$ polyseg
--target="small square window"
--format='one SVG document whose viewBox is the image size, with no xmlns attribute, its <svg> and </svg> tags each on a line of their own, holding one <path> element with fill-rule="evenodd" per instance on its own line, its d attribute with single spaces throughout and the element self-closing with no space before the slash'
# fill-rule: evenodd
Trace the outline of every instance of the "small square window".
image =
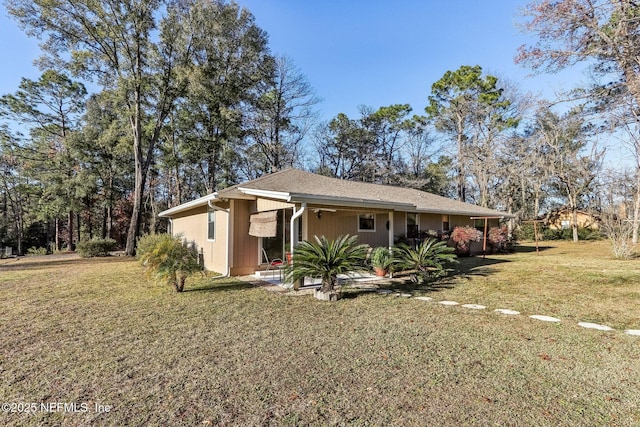
<svg viewBox="0 0 640 427">
<path fill-rule="evenodd" d="M 359 215 L 358 216 L 358 231 L 375 231 L 376 227 L 375 226 L 375 214 L 361 214 Z"/>
</svg>

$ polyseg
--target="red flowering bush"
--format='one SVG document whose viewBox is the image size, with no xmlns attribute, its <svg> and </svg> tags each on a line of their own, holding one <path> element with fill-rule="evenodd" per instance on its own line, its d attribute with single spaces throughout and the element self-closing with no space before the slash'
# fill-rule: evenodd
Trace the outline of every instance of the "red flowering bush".
<svg viewBox="0 0 640 427">
<path fill-rule="evenodd" d="M 470 244 L 472 241 L 479 242 L 482 237 L 482 232 L 472 227 L 468 226 L 462 227 L 455 227 L 451 234 L 451 238 L 455 245 L 456 252 L 460 254 L 468 254 L 470 249 Z"/>
<path fill-rule="evenodd" d="M 506 228 L 502 227 L 492 227 L 488 233 L 488 242 L 491 247 L 492 252 L 507 252 L 509 249 L 509 242 Z"/>
</svg>

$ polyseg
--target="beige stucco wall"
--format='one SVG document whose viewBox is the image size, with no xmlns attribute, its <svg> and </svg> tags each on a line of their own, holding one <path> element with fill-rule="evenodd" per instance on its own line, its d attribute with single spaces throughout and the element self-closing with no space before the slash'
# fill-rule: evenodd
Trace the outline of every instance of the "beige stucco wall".
<svg viewBox="0 0 640 427">
<path fill-rule="evenodd" d="M 311 208 L 307 218 L 308 222 L 306 231 L 309 239 L 313 239 L 314 235 L 321 236 L 323 235 L 331 239 L 345 234 L 354 235 L 358 235 L 358 243 L 363 243 L 372 246 L 388 246 L 389 237 L 389 233 L 386 226 L 389 217 L 387 212 L 370 212 L 375 214 L 375 231 L 358 231 L 358 215 L 369 212 L 359 211 L 339 211 L 335 212 L 323 211 L 320 219 L 314 214 Z M 407 228 L 403 225 L 405 218 L 404 213 L 396 213 L 394 215 L 394 226 L 398 227 L 402 225 L 400 230 L 394 229 L 394 234 L 398 234 Z"/>
<path fill-rule="evenodd" d="M 215 240 L 208 240 L 207 205 L 187 211 L 183 212 L 175 216 L 172 221 L 172 234 L 175 235 L 181 234 L 185 240 L 192 244 L 197 248 L 198 252 L 202 254 L 205 268 L 210 271 L 214 271 L 222 274 L 226 273 L 226 267 L 227 219 L 228 215 L 226 212 L 216 211 L 215 218 Z"/>
</svg>

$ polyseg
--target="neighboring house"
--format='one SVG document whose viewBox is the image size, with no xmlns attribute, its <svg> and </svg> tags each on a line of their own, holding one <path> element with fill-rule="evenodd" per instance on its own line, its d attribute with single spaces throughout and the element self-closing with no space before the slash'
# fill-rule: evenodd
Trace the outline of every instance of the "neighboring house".
<svg viewBox="0 0 640 427">
<path fill-rule="evenodd" d="M 415 234 L 415 230 L 450 230 L 457 226 L 474 225 L 474 218 L 489 218 L 489 226 L 497 226 L 500 218 L 513 216 L 502 212 L 456 201 L 419 190 L 337 179 L 294 169 L 287 169 L 247 182 L 230 187 L 161 212 L 160 217 L 169 218 L 171 232 L 182 236 L 198 248 L 207 270 L 232 275 L 252 274 L 266 264 L 264 253 L 270 259 L 285 259 L 286 253 L 300 241 L 323 235 L 331 239 L 343 234 L 357 235 L 360 243 L 376 246 L 393 246 L 395 236 Z"/>
<path fill-rule="evenodd" d="M 551 229 L 557 230 L 566 229 L 570 229 L 573 221 L 573 212 L 568 208 L 561 208 L 556 210 L 551 211 L 542 217 L 543 223 Z M 579 228 L 585 228 L 593 230 L 597 230 L 600 226 L 601 218 L 598 216 L 582 210 L 577 210 L 577 224 Z"/>
</svg>

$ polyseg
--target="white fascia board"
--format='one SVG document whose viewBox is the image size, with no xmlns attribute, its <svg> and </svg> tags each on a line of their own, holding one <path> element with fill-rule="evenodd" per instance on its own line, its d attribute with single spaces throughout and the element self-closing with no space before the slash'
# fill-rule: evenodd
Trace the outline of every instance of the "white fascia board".
<svg viewBox="0 0 640 427">
<path fill-rule="evenodd" d="M 158 216 L 161 217 L 170 217 L 175 214 L 204 205 L 208 205 L 210 201 L 218 201 L 218 193 L 216 192 L 182 204 L 166 210 L 159 213 Z"/>
<path fill-rule="evenodd" d="M 487 217 L 489 216 L 494 217 L 498 217 L 501 219 L 510 218 L 514 218 L 515 215 L 497 211 L 497 212 L 490 214 L 474 213 L 469 211 L 454 209 L 418 209 L 417 213 L 418 212 L 422 213 L 437 214 L 454 215 L 474 217 Z"/>
<path fill-rule="evenodd" d="M 286 192 L 279 192 L 275 191 L 254 189 L 241 187 L 236 188 L 243 193 L 249 195 L 260 197 L 270 198 L 275 199 L 289 201 L 290 198 L 290 194 Z"/>
<path fill-rule="evenodd" d="M 411 203 L 400 203 L 377 200 L 359 199 L 326 196 L 299 194 L 292 194 L 290 198 L 290 202 L 306 202 L 309 204 L 352 207 L 379 209 L 389 209 L 402 211 L 409 210 L 415 210 L 416 206 Z"/>
</svg>

